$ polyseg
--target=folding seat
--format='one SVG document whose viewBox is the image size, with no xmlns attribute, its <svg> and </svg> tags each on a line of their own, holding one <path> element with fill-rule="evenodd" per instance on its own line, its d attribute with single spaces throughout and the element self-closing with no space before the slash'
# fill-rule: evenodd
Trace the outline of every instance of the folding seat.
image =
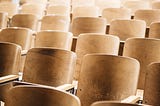
<svg viewBox="0 0 160 106">
<path fill-rule="evenodd" d="M 52 87 L 42 86 L 22 85 L 24 86 L 18 86 L 14 87 L 11 89 L 10 90 L 8 95 L 9 95 L 6 102 L 6 106 L 54 106 L 81 106 L 80 100 L 75 96 L 63 91 L 57 89 Z"/>
<path fill-rule="evenodd" d="M 147 71 L 145 84 L 144 91 L 144 103 L 150 104 L 154 106 L 159 106 L 160 104 L 159 100 L 160 96 L 160 86 L 159 88 L 160 84 L 160 78 L 159 80 L 160 71 L 160 63 L 159 63 L 160 61 L 156 61 L 158 62 L 154 62 L 149 65 L 148 64 Z"/>
<path fill-rule="evenodd" d="M 147 70 L 147 66 L 152 62 L 159 61 L 160 59 L 160 48 L 159 44 L 160 46 L 160 41 L 159 39 L 147 38 L 129 38 L 131 39 L 127 39 L 124 45 L 123 57 L 124 56 L 126 56 L 131 57 L 137 59 L 140 63 L 140 67 L 141 67 L 140 71 L 140 75 L 138 83 L 138 89 L 140 89 L 144 90 L 145 83 L 145 79 Z"/>
<path fill-rule="evenodd" d="M 0 28 L 3 29 L 1 28 L 6 28 L 8 25 L 8 13 L 4 12 L 0 12 Z"/>
<path fill-rule="evenodd" d="M 47 15 L 43 17 L 41 21 L 41 26 L 40 30 L 54 30 L 65 31 L 69 31 L 70 19 L 70 17 L 69 16 L 55 15 Z"/>
<path fill-rule="evenodd" d="M 139 62 L 135 59 L 127 57 L 117 56 L 113 55 L 109 55 L 102 53 L 94 53 L 96 54 L 91 54 L 85 55 L 85 57 L 83 59 L 81 71 L 80 75 L 80 79 L 78 83 L 78 88 L 77 95 L 80 99 L 82 104 L 82 106 L 90 106 L 93 102 L 107 100 L 116 101 L 120 101 L 130 96 L 131 95 L 135 95 L 137 89 L 137 85 L 139 76 L 139 70 L 140 66 Z"/>
<path fill-rule="evenodd" d="M 160 27 L 160 22 L 155 22 L 151 23 L 149 31 L 149 38 L 156 38 L 160 39 L 160 29 L 159 31 Z"/>
<path fill-rule="evenodd" d="M 76 51 L 75 51 L 77 55 L 77 60 L 75 72 L 74 77 L 75 80 L 78 80 L 79 79 L 79 75 L 81 70 L 82 58 L 83 60 L 84 55 L 92 53 L 102 53 L 109 54 L 118 55 L 119 43 L 119 38 L 117 36 L 109 35 L 94 33 L 88 33 L 84 34 L 80 34 L 77 40 Z"/>
<path fill-rule="evenodd" d="M 78 17 L 74 19 L 72 23 L 72 32 L 74 36 L 77 36 L 82 33 L 101 33 L 105 34 L 106 28 L 106 20 L 103 18 L 89 17 Z"/>
<path fill-rule="evenodd" d="M 160 9 L 160 1 L 156 0 L 152 2 L 151 5 L 152 9 Z"/>
<path fill-rule="evenodd" d="M 71 50 L 72 40 L 72 35 L 73 37 L 72 33 L 68 32 L 61 31 L 57 31 L 45 30 L 47 31 L 43 31 L 37 32 L 35 39 L 35 47 L 50 47 L 59 48 L 67 50 Z"/>
</svg>

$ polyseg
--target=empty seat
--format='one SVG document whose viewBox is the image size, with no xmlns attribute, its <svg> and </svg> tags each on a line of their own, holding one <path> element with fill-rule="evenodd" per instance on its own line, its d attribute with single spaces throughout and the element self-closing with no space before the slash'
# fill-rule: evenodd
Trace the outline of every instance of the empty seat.
<svg viewBox="0 0 160 106">
<path fill-rule="evenodd" d="M 151 22 L 149 33 L 149 38 L 156 38 L 160 39 L 160 29 L 159 31 L 160 27 L 160 22 L 153 22 L 152 24 Z"/>
<path fill-rule="evenodd" d="M 107 20 L 107 24 L 110 24 L 112 20 L 119 19 L 129 19 L 127 20 L 131 19 L 131 10 L 126 8 L 106 8 L 104 9 L 103 9 L 102 13 L 102 17 L 106 19 Z"/>
<path fill-rule="evenodd" d="M 72 83 L 74 70 L 75 67 L 76 57 L 75 53 L 66 50 L 49 48 L 33 48 L 29 50 L 27 54 L 25 63 L 24 67 L 23 76 L 23 81 L 33 83 L 45 85 L 54 86 L 54 87 L 65 84 L 69 84 Z"/>
<path fill-rule="evenodd" d="M 82 33 L 101 33 L 105 34 L 106 28 L 106 20 L 103 18 L 89 17 L 78 17 L 74 19 L 72 23 L 72 32 L 74 36 L 77 36 Z"/>
<path fill-rule="evenodd" d="M 144 21 L 140 20 L 131 20 L 117 19 L 118 20 L 113 20 L 110 24 L 109 34 L 117 35 L 120 39 L 120 40 L 124 41 L 128 38 L 133 37 L 140 37 L 144 38 L 145 37 L 146 23 Z"/>
<path fill-rule="evenodd" d="M 9 91 L 9 95 L 5 105 L 8 106 L 40 106 L 72 106 L 81 106 L 80 101 L 77 97 L 66 92 L 61 91 L 56 89 L 57 88 L 42 86 L 32 86 L 27 85 L 23 86 L 18 86 L 14 87 Z"/>
<path fill-rule="evenodd" d="M 59 5 L 63 5 L 70 6 L 71 2 L 71 0 L 48 0 L 49 5 L 50 4 Z"/>
<path fill-rule="evenodd" d="M 72 33 L 68 32 L 58 31 L 53 31 L 49 30 L 51 31 L 43 31 L 39 32 L 36 34 L 35 43 L 35 47 L 50 47 L 59 48 L 67 50 L 71 50 L 72 40 L 72 35 L 73 37 Z"/>
<path fill-rule="evenodd" d="M 147 67 L 151 62 L 158 61 L 160 60 L 160 54 L 159 56 L 160 52 L 160 40 L 158 39 L 136 38 L 129 38 L 131 39 L 127 39 L 125 43 L 124 48 L 123 56 L 126 56 L 131 57 L 137 59 L 140 63 L 141 67 L 140 71 L 140 75 L 138 84 L 138 88 L 140 89 L 144 89 L 145 80 Z"/>
<path fill-rule="evenodd" d="M 160 1 L 156 0 L 158 1 L 154 1 L 151 3 L 152 9 L 160 9 Z"/>
<path fill-rule="evenodd" d="M 38 26 L 37 27 L 38 23 L 38 19 L 35 15 L 31 14 L 17 14 L 13 16 L 11 20 L 10 26 L 13 27 L 22 27 L 31 29 L 35 31 L 36 31 Z"/>
<path fill-rule="evenodd" d="M 94 53 L 102 53 L 109 54 L 118 55 L 119 43 L 119 38 L 117 36 L 101 34 L 91 33 L 87 33 L 89 34 L 80 34 L 78 38 L 76 47 L 77 61 L 76 68 L 75 72 L 74 79 L 78 80 L 79 78 L 79 76 L 81 68 L 82 61 L 83 57 L 87 54 Z"/>
<path fill-rule="evenodd" d="M 144 20 L 146 22 L 147 26 L 148 28 L 152 22 L 155 22 L 160 21 L 160 10 L 156 9 L 151 9 L 149 10 L 145 9 L 147 10 L 143 9 L 145 10 L 137 10 L 135 13 L 134 19 Z"/>
<path fill-rule="evenodd" d="M 148 67 L 146 78 L 144 92 L 144 103 L 150 104 L 154 106 L 159 106 L 160 104 L 159 100 L 160 96 L 160 86 L 159 88 L 160 84 L 160 78 L 159 80 L 160 72 L 160 63 L 158 61 L 156 62 L 151 63 Z"/>
<path fill-rule="evenodd" d="M 48 16 L 44 16 L 41 21 L 41 28 L 39 29 L 44 30 L 57 30 L 64 31 L 68 31 L 69 29 L 70 20 L 68 16 L 56 15 L 46 15 Z"/>
<path fill-rule="evenodd" d="M 1 28 L 6 28 L 7 27 L 8 19 L 8 13 L 4 12 L 0 12 L 0 28 L 3 29 Z"/>
<path fill-rule="evenodd" d="M 131 95 L 135 95 L 136 92 L 139 75 L 139 71 L 140 65 L 138 61 L 136 59 L 125 57 L 111 55 L 101 54 L 87 54 L 83 59 L 81 71 L 80 75 L 80 79 L 78 84 L 78 88 L 77 95 L 80 99 L 82 104 L 82 106 L 90 106 L 93 102 L 107 100 L 121 100 Z"/>
</svg>

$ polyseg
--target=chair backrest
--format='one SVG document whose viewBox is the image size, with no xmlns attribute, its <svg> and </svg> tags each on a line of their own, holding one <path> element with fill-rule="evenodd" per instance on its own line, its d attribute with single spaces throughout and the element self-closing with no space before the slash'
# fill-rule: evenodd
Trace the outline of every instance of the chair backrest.
<svg viewBox="0 0 160 106">
<path fill-rule="evenodd" d="M 155 39 L 139 38 L 130 38 L 132 39 L 127 39 L 124 45 L 123 57 L 124 56 L 126 56 L 131 57 L 137 59 L 140 63 L 141 66 L 140 73 L 139 81 L 138 86 L 139 89 L 144 89 L 145 77 L 146 76 L 147 64 L 148 66 L 151 62 L 158 61 L 160 60 L 160 45 L 159 47 L 160 43 L 160 40 L 159 39 Z"/>
<path fill-rule="evenodd" d="M 59 48 L 67 50 L 71 50 L 72 42 L 72 35 L 73 37 L 72 33 L 68 32 L 58 31 L 53 31 L 49 30 L 51 31 L 43 31 L 39 32 L 36 34 L 35 43 L 35 47 L 50 47 Z"/>
<path fill-rule="evenodd" d="M 118 55 L 119 43 L 120 42 L 118 37 L 110 35 L 100 34 L 92 33 L 88 33 L 86 34 L 80 34 L 80 35 L 77 40 L 76 50 L 77 58 L 76 68 L 75 72 L 74 79 L 78 80 L 79 78 L 79 76 L 81 68 L 82 60 L 84 55 L 92 53 L 104 53 L 109 54 Z"/>
<path fill-rule="evenodd" d="M 125 57 L 111 55 L 101 54 L 87 54 L 83 59 L 81 71 L 80 75 L 80 79 L 78 83 L 78 88 L 77 95 L 80 99 L 82 104 L 82 106 L 90 106 L 93 102 L 105 100 L 121 100 L 131 95 L 135 95 L 137 87 L 138 80 L 139 74 L 139 67 L 140 69 L 139 63 L 136 59 Z"/>
<path fill-rule="evenodd" d="M 132 12 L 131 12 L 134 17 L 135 11 L 136 11 L 140 9 L 150 9 L 150 5 L 149 2 L 148 2 L 145 0 L 146 1 L 140 0 L 127 0 L 123 3 L 122 7 L 131 9 Z"/>
<path fill-rule="evenodd" d="M 43 4 L 35 3 L 25 3 L 27 4 L 23 4 L 21 7 L 20 13 L 27 14 L 31 14 L 35 15 L 39 18 L 41 19 L 43 17 L 45 8 Z"/>
<path fill-rule="evenodd" d="M 146 23 L 144 21 L 140 20 L 129 20 L 119 19 L 115 19 L 117 20 L 113 20 L 110 24 L 109 34 L 117 35 L 120 39 L 120 40 L 124 41 L 128 38 L 133 37 L 140 37 L 144 38 L 145 36 L 146 27 Z"/>
<path fill-rule="evenodd" d="M 4 12 L 0 12 L 0 28 L 3 29 L 1 28 L 6 28 L 7 27 L 8 17 L 8 13 Z"/>
<path fill-rule="evenodd" d="M 63 91 L 58 90 L 55 88 L 40 86 L 22 85 L 20 86 L 16 86 L 11 89 L 10 89 L 8 98 L 5 105 L 8 106 L 54 106 L 81 106 L 80 104 L 80 100 L 75 96 Z"/>
<path fill-rule="evenodd" d="M 35 15 L 31 14 L 17 14 L 13 16 L 11 20 L 11 25 L 9 26 L 14 27 L 22 27 L 31 29 L 35 31 L 36 30 L 37 30 L 38 25 L 37 27 L 38 23 L 38 19 Z"/>
<path fill-rule="evenodd" d="M 78 17 L 74 19 L 72 23 L 72 32 L 74 36 L 77 36 L 82 33 L 101 33 L 105 34 L 106 30 L 106 20 L 103 18 L 89 17 Z"/>
<path fill-rule="evenodd" d="M 49 5 L 46 10 L 46 14 L 49 15 L 51 14 L 60 15 L 70 16 L 70 7 L 65 5 Z"/>
<path fill-rule="evenodd" d="M 146 22 L 147 26 L 148 28 L 152 22 L 155 22 L 160 21 L 160 10 L 156 9 L 144 10 L 146 9 L 142 10 L 137 10 L 135 13 L 134 19 L 144 20 Z"/>
<path fill-rule="evenodd" d="M 81 6 L 79 7 L 75 7 L 73 10 L 72 16 L 72 20 L 77 17 L 99 17 L 99 8 L 95 6 Z"/>
<path fill-rule="evenodd" d="M 0 32 L 0 41 L 3 42 L 9 42 L 17 44 L 21 46 L 22 48 L 22 50 L 27 50 L 31 48 L 32 35 L 32 31 L 29 29 L 25 28 L 11 27 L 10 28 L 2 29 Z"/>
<path fill-rule="evenodd" d="M 100 102 L 96 102 L 91 105 L 92 106 L 152 106 L 150 105 L 140 104 L 142 105 L 137 104 L 123 103 L 112 101 L 98 101 Z"/>
<path fill-rule="evenodd" d="M 151 3 L 152 9 L 160 9 L 160 1 L 156 0 L 158 1 L 154 1 Z"/>
<path fill-rule="evenodd" d="M 76 60 L 76 56 L 75 53 L 66 50 L 49 48 L 33 48 L 29 50 L 26 57 L 26 61 L 24 67 L 23 81 L 34 83 L 35 83 L 52 86 L 57 86 L 68 83 L 72 83 L 74 69 Z"/>
<path fill-rule="evenodd" d="M 159 80 L 160 72 L 160 60 L 159 62 L 155 62 L 151 63 L 148 67 L 146 78 L 144 92 L 144 103 L 150 104 L 154 106 L 159 106 L 160 104 L 159 100 L 160 96 L 160 86 L 159 88 L 160 84 L 160 78 Z"/>
<path fill-rule="evenodd" d="M 65 31 L 69 31 L 69 29 L 70 21 L 69 16 L 55 15 L 47 15 L 43 17 L 41 21 L 41 28 L 39 29 L 44 30 L 56 30 Z"/>
<path fill-rule="evenodd" d="M 159 31 L 160 27 L 160 22 L 153 22 L 152 24 L 151 22 L 149 33 L 149 38 L 159 38 L 160 40 L 160 29 Z"/>
<path fill-rule="evenodd" d="M 119 19 L 129 19 L 127 20 L 131 19 L 131 10 L 126 8 L 106 8 L 104 9 L 103 9 L 102 13 L 102 17 L 106 19 L 107 20 L 107 24 L 110 24 L 112 20 Z"/>
<path fill-rule="evenodd" d="M 11 18 L 12 16 L 18 13 L 18 4 L 10 2 L 1 2 L 0 5 L 0 12 L 7 12 L 9 17 Z"/>
<path fill-rule="evenodd" d="M 71 0 L 48 0 L 49 5 L 50 4 L 59 5 L 63 5 L 70 6 L 71 2 Z"/>
</svg>

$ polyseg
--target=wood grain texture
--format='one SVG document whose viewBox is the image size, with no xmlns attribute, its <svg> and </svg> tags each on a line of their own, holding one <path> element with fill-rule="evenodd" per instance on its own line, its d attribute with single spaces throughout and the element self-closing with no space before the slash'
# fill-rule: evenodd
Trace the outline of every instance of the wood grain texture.
<svg viewBox="0 0 160 106">
<path fill-rule="evenodd" d="M 138 86 L 139 89 L 144 89 L 145 78 L 146 76 L 147 64 L 148 66 L 151 62 L 158 61 L 160 60 L 160 45 L 159 47 L 160 43 L 160 40 L 156 39 L 139 38 L 131 38 L 127 40 L 126 41 L 124 47 L 123 56 L 126 56 L 131 57 L 137 59 L 140 63 L 141 66 L 140 73 L 139 81 Z"/>
<path fill-rule="evenodd" d="M 139 70 L 140 66 L 138 61 L 134 59 L 125 57 L 116 56 L 112 55 L 100 54 L 87 54 L 83 59 L 82 67 L 81 69 L 80 78 L 78 86 L 78 90 L 77 95 L 80 99 L 82 104 L 82 106 L 88 106 L 92 104 L 92 103 L 96 101 L 109 100 L 119 100 L 119 101 L 126 98 L 131 95 L 135 95 L 137 87 L 139 74 Z"/>
</svg>

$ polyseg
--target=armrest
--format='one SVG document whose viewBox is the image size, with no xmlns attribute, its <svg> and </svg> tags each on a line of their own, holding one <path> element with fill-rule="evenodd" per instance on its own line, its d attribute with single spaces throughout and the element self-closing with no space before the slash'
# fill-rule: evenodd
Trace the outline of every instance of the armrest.
<svg viewBox="0 0 160 106">
<path fill-rule="evenodd" d="M 129 97 L 121 101 L 121 103 L 135 103 L 140 100 L 140 97 L 136 96 L 132 95 L 134 96 L 129 96 Z"/>
<path fill-rule="evenodd" d="M 25 56 L 27 54 L 28 50 L 22 50 L 21 52 L 21 56 Z"/>
<path fill-rule="evenodd" d="M 15 80 L 19 78 L 19 75 L 8 75 L 6 76 L 0 77 L 0 84 L 4 83 Z"/>
</svg>

